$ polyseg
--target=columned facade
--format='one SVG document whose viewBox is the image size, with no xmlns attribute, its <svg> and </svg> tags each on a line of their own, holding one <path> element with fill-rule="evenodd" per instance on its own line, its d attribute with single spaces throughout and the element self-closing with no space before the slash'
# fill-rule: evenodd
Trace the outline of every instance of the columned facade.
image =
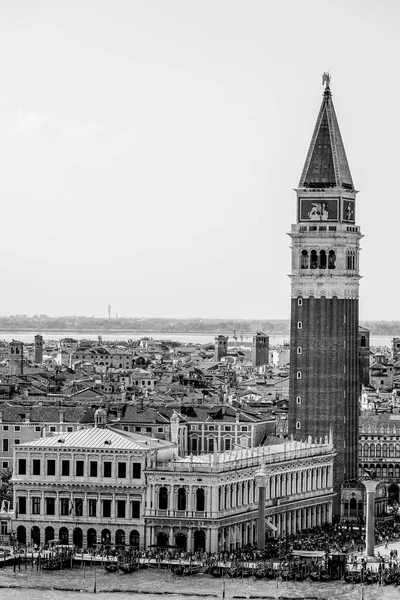
<svg viewBox="0 0 400 600">
<path fill-rule="evenodd" d="M 220 454 L 218 457 L 203 455 L 194 462 L 189 459 L 181 459 L 167 467 L 157 463 L 146 471 L 147 486 L 146 511 L 146 547 L 155 544 L 162 546 L 169 544 L 193 551 L 200 550 L 211 552 L 236 549 L 248 544 L 258 544 L 258 523 L 260 511 L 257 474 L 261 464 L 265 464 L 264 493 L 265 532 L 275 536 L 294 533 L 313 526 L 331 522 L 333 493 L 332 480 L 334 450 L 330 442 L 312 443 L 310 439 L 307 443 L 289 442 L 272 448 L 264 447 Z"/>
</svg>

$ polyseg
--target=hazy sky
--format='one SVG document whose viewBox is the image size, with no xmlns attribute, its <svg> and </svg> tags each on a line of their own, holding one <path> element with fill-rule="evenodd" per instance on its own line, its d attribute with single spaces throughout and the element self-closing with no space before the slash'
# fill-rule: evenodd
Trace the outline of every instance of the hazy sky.
<svg viewBox="0 0 400 600">
<path fill-rule="evenodd" d="M 289 318 L 290 227 L 295 221 L 295 194 L 322 97 L 321 74 L 330 69 L 333 99 L 358 196 L 358 222 L 364 234 L 361 256 L 361 319 L 400 319 L 396 258 L 399 235 L 400 115 L 399 105 L 400 5 L 397 0 L 107 0 L 22 0 L 0 4 L 1 93 L 0 98 L 0 192 L 2 212 L 2 287 L 0 314 L 68 314 L 106 316 L 109 299 L 118 316 Z"/>
</svg>

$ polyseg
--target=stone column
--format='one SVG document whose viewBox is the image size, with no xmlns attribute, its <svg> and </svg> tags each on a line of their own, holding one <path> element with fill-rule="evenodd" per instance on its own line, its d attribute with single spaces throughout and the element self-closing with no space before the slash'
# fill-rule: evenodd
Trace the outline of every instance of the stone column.
<svg viewBox="0 0 400 600">
<path fill-rule="evenodd" d="M 367 557 L 374 557 L 374 542 L 375 544 L 374 533 L 375 516 L 374 512 L 375 504 L 376 487 L 380 482 L 376 480 L 363 480 L 362 484 L 363 483 L 366 489 L 366 551 Z"/>
<path fill-rule="evenodd" d="M 258 497 L 258 550 L 262 551 L 265 550 L 265 513 L 266 491 L 266 473 L 265 466 L 266 465 L 262 464 L 260 469 L 255 475 L 255 480 L 259 490 Z"/>
</svg>

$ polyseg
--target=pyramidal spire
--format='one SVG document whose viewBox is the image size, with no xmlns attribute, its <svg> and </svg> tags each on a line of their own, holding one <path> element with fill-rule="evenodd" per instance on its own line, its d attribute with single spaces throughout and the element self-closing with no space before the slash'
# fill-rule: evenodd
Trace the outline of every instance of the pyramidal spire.
<svg viewBox="0 0 400 600">
<path fill-rule="evenodd" d="M 322 80 L 325 86 L 322 103 L 299 184 L 299 188 L 327 188 L 338 187 L 349 190 L 354 190 L 354 186 L 342 139 L 332 99 L 330 87 L 330 73 L 324 73 Z"/>
</svg>

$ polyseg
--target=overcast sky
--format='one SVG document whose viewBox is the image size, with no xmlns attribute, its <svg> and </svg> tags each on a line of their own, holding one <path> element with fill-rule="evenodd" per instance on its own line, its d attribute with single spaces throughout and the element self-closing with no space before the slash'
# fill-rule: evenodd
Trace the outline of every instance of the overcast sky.
<svg viewBox="0 0 400 600">
<path fill-rule="evenodd" d="M 0 98 L 0 187 L 2 227 L 1 293 L 0 314 L 29 314 L 107 316 L 108 301 L 119 316 L 289 318 L 290 227 L 295 221 L 295 194 L 322 97 L 321 73 L 331 70 L 333 99 L 358 196 L 358 222 L 364 234 L 361 256 L 361 319 L 400 319 L 396 260 L 400 211 L 398 184 L 400 172 L 399 49 L 400 4 L 395 0 L 270 0 L 24 0 L 2 3 L 0 10 L 1 89 Z"/>
</svg>

